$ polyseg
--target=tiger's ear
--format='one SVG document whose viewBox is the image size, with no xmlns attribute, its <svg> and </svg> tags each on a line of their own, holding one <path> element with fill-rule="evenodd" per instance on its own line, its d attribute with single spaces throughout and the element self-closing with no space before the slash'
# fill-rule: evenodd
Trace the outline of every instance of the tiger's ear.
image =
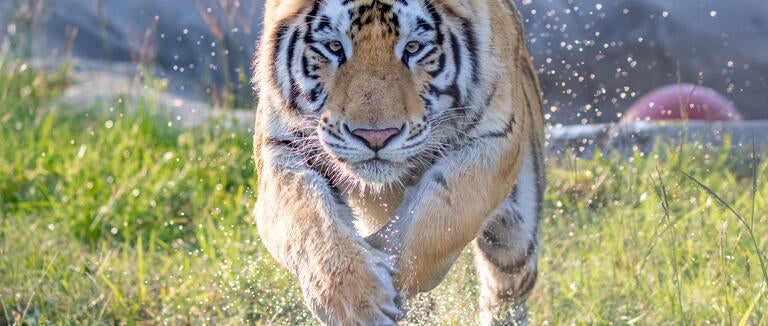
<svg viewBox="0 0 768 326">
<path fill-rule="evenodd" d="M 472 7 L 471 0 L 431 0 L 430 2 L 437 8 L 445 9 L 456 15 L 464 17 L 468 17 L 472 11 Z"/>
<path fill-rule="evenodd" d="M 327 0 L 266 0 L 264 10 L 265 25 L 268 25 L 270 21 L 279 21 L 289 17 L 295 15 L 303 9 L 311 7 L 317 2 Z"/>
</svg>

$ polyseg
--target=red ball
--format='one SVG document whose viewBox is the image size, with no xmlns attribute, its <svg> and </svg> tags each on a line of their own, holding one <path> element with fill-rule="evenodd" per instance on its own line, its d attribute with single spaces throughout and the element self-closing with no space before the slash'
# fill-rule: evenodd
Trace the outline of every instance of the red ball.
<svg viewBox="0 0 768 326">
<path fill-rule="evenodd" d="M 620 122 L 631 122 L 641 120 L 680 120 L 686 118 L 690 120 L 719 121 L 740 121 L 742 117 L 729 100 L 710 88 L 699 85 L 685 84 L 671 84 L 654 90 L 635 101 L 625 113 Z"/>
</svg>

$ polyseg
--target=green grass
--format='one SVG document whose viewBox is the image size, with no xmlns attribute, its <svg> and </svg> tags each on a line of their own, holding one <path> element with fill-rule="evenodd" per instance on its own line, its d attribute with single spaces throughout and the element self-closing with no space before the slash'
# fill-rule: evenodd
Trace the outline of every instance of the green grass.
<svg viewBox="0 0 768 326">
<path fill-rule="evenodd" d="M 226 129 L 222 121 L 212 121 L 192 129 L 176 129 L 152 99 L 129 105 L 118 99 L 81 109 L 58 103 L 55 98 L 67 84 L 67 71 L 37 71 L 14 60 L 0 58 L 0 304 L 0 321 L 64 324 L 168 323 L 173 324 L 298 324 L 311 322 L 293 278 L 278 266 L 259 242 L 255 226 L 245 221 L 255 200 L 250 131 Z M 625 158 L 609 153 L 584 161 L 565 156 L 551 160 L 543 226 L 539 282 L 529 302 L 533 324 L 768 325 L 765 269 L 761 266 L 768 241 L 768 181 L 768 164 L 752 157 L 751 149 L 738 152 L 692 144 L 681 147 L 663 146 L 649 155 Z M 420 296 L 416 315 L 425 323 L 475 324 L 477 291 L 470 251 L 465 252 L 441 286 L 429 295 Z"/>
<path fill-rule="evenodd" d="M 151 99 L 129 108 L 120 99 L 85 109 L 58 105 L 46 94 L 27 95 L 31 90 L 52 89 L 57 85 L 39 77 L 41 73 L 8 61 L 0 63 L 0 140 L 0 300 L 7 310 L 38 312 L 40 322 L 60 321 L 89 324 L 96 321 L 155 322 L 165 321 L 196 324 L 201 322 L 232 323 L 247 320 L 266 322 L 273 319 L 306 320 L 307 314 L 301 308 L 301 298 L 286 273 L 277 268 L 258 241 L 255 228 L 244 221 L 255 198 L 251 187 L 257 182 L 251 157 L 251 141 L 247 132 L 223 129 L 217 120 L 189 131 L 168 127 L 169 118 L 160 113 Z"/>
</svg>

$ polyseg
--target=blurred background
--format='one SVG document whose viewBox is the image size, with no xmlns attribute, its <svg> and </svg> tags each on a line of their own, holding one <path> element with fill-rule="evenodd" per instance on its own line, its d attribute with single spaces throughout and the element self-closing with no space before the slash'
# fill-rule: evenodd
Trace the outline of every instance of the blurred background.
<svg viewBox="0 0 768 326">
<path fill-rule="evenodd" d="M 518 0 L 517 4 L 524 18 L 531 52 L 539 69 L 548 121 L 553 125 L 616 122 L 634 101 L 650 90 L 666 84 L 681 82 L 708 86 L 728 98 L 746 119 L 767 119 L 768 113 L 768 2 L 761 0 L 716 1 L 712 0 L 626 0 L 622 1 Z M 160 80 L 166 91 L 191 103 L 196 100 L 216 108 L 252 108 L 254 101 L 249 83 L 250 65 L 260 30 L 263 1 L 253 0 L 2 0 L 0 4 L 0 43 L 7 53 L 31 57 L 40 65 L 70 64 L 88 87 L 74 96 L 109 95 L 110 89 L 100 92 L 94 88 L 114 88 L 121 92 L 122 79 L 142 83 L 149 79 Z"/>
</svg>

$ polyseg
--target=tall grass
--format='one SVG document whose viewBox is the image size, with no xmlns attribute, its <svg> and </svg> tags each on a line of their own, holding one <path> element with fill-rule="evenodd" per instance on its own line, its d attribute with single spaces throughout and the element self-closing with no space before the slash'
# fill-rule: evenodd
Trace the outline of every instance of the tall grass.
<svg viewBox="0 0 768 326">
<path fill-rule="evenodd" d="M 255 199 L 250 131 L 225 129 L 221 121 L 211 121 L 193 129 L 169 127 L 170 117 L 150 99 L 129 105 L 118 97 L 86 109 L 65 106 L 54 100 L 67 84 L 67 71 L 40 71 L 8 57 L 0 60 L 0 304 L 0 322 L 85 324 L 150 323 L 191 324 L 311 324 L 293 279 L 270 258 L 256 235 L 255 226 L 244 221 Z M 538 284 L 529 300 L 532 324 L 767 325 L 765 257 L 768 189 L 768 165 L 750 150 L 741 152 L 689 143 L 682 148 L 661 145 L 651 153 L 623 157 L 614 153 L 599 153 L 589 161 L 567 155 L 550 159 L 549 187 L 545 197 Z M 439 288 L 419 298 L 418 310 L 411 313 L 416 323 L 476 324 L 477 290 L 470 250 L 465 252 Z"/>
<path fill-rule="evenodd" d="M 89 324 L 98 321 L 208 323 L 237 323 L 242 320 L 263 321 L 275 318 L 305 319 L 297 292 L 290 287 L 291 280 L 266 256 L 256 237 L 254 228 L 244 220 L 255 197 L 251 188 L 255 183 L 249 132 L 223 128 L 221 121 L 212 121 L 194 129 L 182 130 L 167 126 L 172 119 L 151 103 L 139 102 L 138 107 L 127 107 L 121 99 L 97 104 L 87 110 L 56 104 L 55 95 L 62 90 L 57 76 L 35 70 L 28 65 L 6 59 L 0 65 L 0 272 L 0 300 L 6 308 L 5 320 L 15 320 L 12 312 L 19 314 L 34 312 L 39 322 L 64 321 Z"/>
<path fill-rule="evenodd" d="M 214 52 L 219 60 L 213 60 L 219 64 L 211 67 L 212 73 L 221 75 L 222 80 L 219 85 L 213 77 L 210 83 L 210 93 L 215 107 L 232 108 L 255 108 L 254 97 L 249 84 L 251 72 L 252 54 L 255 50 L 256 31 L 252 30 L 252 23 L 260 18 L 256 14 L 258 9 L 259 1 L 252 1 L 246 5 L 236 0 L 220 0 L 214 1 L 196 0 L 195 5 L 202 18 L 203 22 L 215 39 Z M 253 42 L 248 44 L 248 39 Z"/>
<path fill-rule="evenodd" d="M 752 159 L 753 152 L 732 152 L 730 147 L 710 148 L 696 143 L 684 144 L 682 152 L 672 144 L 663 145 L 648 155 L 637 154 L 627 159 L 599 155 L 591 161 L 580 161 L 566 172 L 559 169 L 560 163 L 553 164 L 548 202 L 555 204 L 554 212 L 545 219 L 543 242 L 545 246 L 543 276 L 533 300 L 540 305 L 536 320 L 555 324 L 586 323 L 693 324 L 764 325 L 765 291 L 761 268 L 752 266 L 763 257 L 768 234 L 753 233 L 728 209 L 716 203 L 725 203 L 744 211 L 751 211 L 753 201 L 756 208 L 755 225 L 765 224 L 768 214 L 764 209 L 768 193 L 768 186 L 756 176 L 766 175 L 768 165 Z"/>
</svg>

